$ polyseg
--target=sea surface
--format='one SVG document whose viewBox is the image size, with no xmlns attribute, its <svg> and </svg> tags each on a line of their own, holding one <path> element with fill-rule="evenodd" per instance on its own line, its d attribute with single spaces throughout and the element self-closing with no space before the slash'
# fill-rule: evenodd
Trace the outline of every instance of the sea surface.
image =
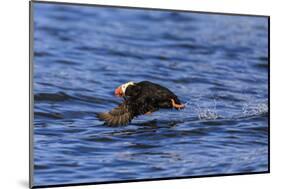
<svg viewBox="0 0 281 189">
<path fill-rule="evenodd" d="M 34 7 L 34 35 L 33 82 L 34 108 L 34 182 L 35 186 L 63 184 L 177 177 L 241 173 L 251 173 L 268 171 L 268 137 L 269 131 L 268 114 L 268 19 L 264 17 L 237 16 L 183 12 L 111 8 L 37 3 L 33 3 Z M 172 90 L 187 107 L 183 110 L 161 110 L 152 114 L 135 118 L 128 126 L 108 127 L 96 118 L 96 113 L 107 111 L 117 106 L 123 100 L 114 96 L 114 89 L 123 83 L 130 81 L 138 82 L 146 80 L 160 84 Z"/>
</svg>

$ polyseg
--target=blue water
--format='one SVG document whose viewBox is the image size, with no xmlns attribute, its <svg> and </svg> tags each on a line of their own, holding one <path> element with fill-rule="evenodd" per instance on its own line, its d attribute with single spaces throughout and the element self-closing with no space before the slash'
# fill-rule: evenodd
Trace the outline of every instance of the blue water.
<svg viewBox="0 0 281 189">
<path fill-rule="evenodd" d="M 77 6 L 34 3 L 34 75 L 33 79 L 34 95 L 34 185 L 45 185 L 111 181 L 205 175 L 260 172 L 268 170 L 268 28 L 267 17 L 234 16 L 177 12 Z M 128 126 L 118 127 L 108 127 L 96 119 L 95 113 L 109 110 L 120 103 L 121 99 L 114 96 L 114 89 L 123 82 L 148 80 L 163 85 L 175 92 L 187 108 L 181 111 L 171 110 L 161 110 L 150 115 L 137 117 Z"/>
</svg>

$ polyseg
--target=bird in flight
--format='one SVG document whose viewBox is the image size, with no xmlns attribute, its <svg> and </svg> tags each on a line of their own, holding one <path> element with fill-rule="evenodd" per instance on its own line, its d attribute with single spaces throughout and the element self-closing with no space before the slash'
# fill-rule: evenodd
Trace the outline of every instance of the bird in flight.
<svg viewBox="0 0 281 189">
<path fill-rule="evenodd" d="M 109 126 L 117 126 L 126 125 L 130 123 L 132 119 L 140 115 L 150 114 L 162 108 L 167 109 L 172 109 L 174 108 L 178 110 L 185 108 L 185 105 L 181 103 L 177 96 L 167 88 L 155 83 L 148 81 L 143 81 L 136 83 L 132 82 L 128 82 L 122 85 L 115 89 L 115 95 L 119 97 L 123 97 L 124 101 L 117 107 L 113 109 L 108 112 L 98 113 L 97 117 L 100 121 L 104 121 L 105 124 Z"/>
</svg>

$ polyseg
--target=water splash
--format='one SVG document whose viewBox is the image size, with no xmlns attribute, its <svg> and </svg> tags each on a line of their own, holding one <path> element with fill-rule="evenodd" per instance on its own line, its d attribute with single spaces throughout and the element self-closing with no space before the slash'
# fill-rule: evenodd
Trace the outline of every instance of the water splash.
<svg viewBox="0 0 281 189">
<path fill-rule="evenodd" d="M 223 117 L 218 114 L 217 107 L 217 101 L 214 97 L 213 104 L 210 108 L 210 106 L 200 105 L 197 103 L 190 103 L 186 102 L 185 105 L 191 107 L 191 110 L 196 113 L 197 116 L 199 120 L 215 120 L 221 117 Z"/>
<path fill-rule="evenodd" d="M 245 103 L 243 106 L 242 111 L 242 115 L 245 117 L 249 116 L 262 115 L 267 113 L 268 111 L 268 104 L 266 103 Z"/>
<path fill-rule="evenodd" d="M 201 120 L 216 120 L 219 116 L 217 112 L 212 109 L 206 109 L 198 113 L 198 118 Z"/>
<path fill-rule="evenodd" d="M 213 107 L 209 108 L 202 108 L 199 106 L 197 106 L 197 111 L 199 120 L 215 120 L 220 117 L 217 111 L 217 102 L 215 98 L 213 101 Z"/>
<path fill-rule="evenodd" d="M 213 103 L 208 102 L 208 104 L 200 104 L 198 103 L 203 101 L 197 99 L 196 101 L 192 102 L 186 102 L 185 105 L 189 107 L 190 107 L 191 111 L 195 113 L 199 120 L 207 120 L 228 119 L 235 119 L 251 117 L 256 116 L 263 115 L 268 113 L 268 106 L 267 102 L 259 102 L 255 101 L 255 102 L 251 101 L 247 103 L 241 105 L 242 108 L 237 109 L 236 114 L 228 115 L 224 115 L 223 116 L 224 112 L 219 112 L 217 108 L 217 105 L 219 102 L 220 106 L 225 106 L 227 109 L 227 104 L 218 101 L 218 98 L 214 97 L 213 102 Z"/>
</svg>

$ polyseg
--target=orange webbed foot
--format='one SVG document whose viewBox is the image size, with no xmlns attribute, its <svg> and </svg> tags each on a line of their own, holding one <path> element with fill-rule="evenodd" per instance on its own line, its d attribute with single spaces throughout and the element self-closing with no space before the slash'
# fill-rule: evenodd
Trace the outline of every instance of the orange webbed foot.
<svg viewBox="0 0 281 189">
<path fill-rule="evenodd" d="M 153 112 L 149 111 L 144 114 L 146 115 L 151 115 L 152 113 Z"/>
<path fill-rule="evenodd" d="M 171 99 L 172 105 L 172 107 L 178 109 L 178 110 L 186 108 L 185 107 L 185 105 L 183 104 L 176 104 L 174 100 L 175 99 Z"/>
</svg>

